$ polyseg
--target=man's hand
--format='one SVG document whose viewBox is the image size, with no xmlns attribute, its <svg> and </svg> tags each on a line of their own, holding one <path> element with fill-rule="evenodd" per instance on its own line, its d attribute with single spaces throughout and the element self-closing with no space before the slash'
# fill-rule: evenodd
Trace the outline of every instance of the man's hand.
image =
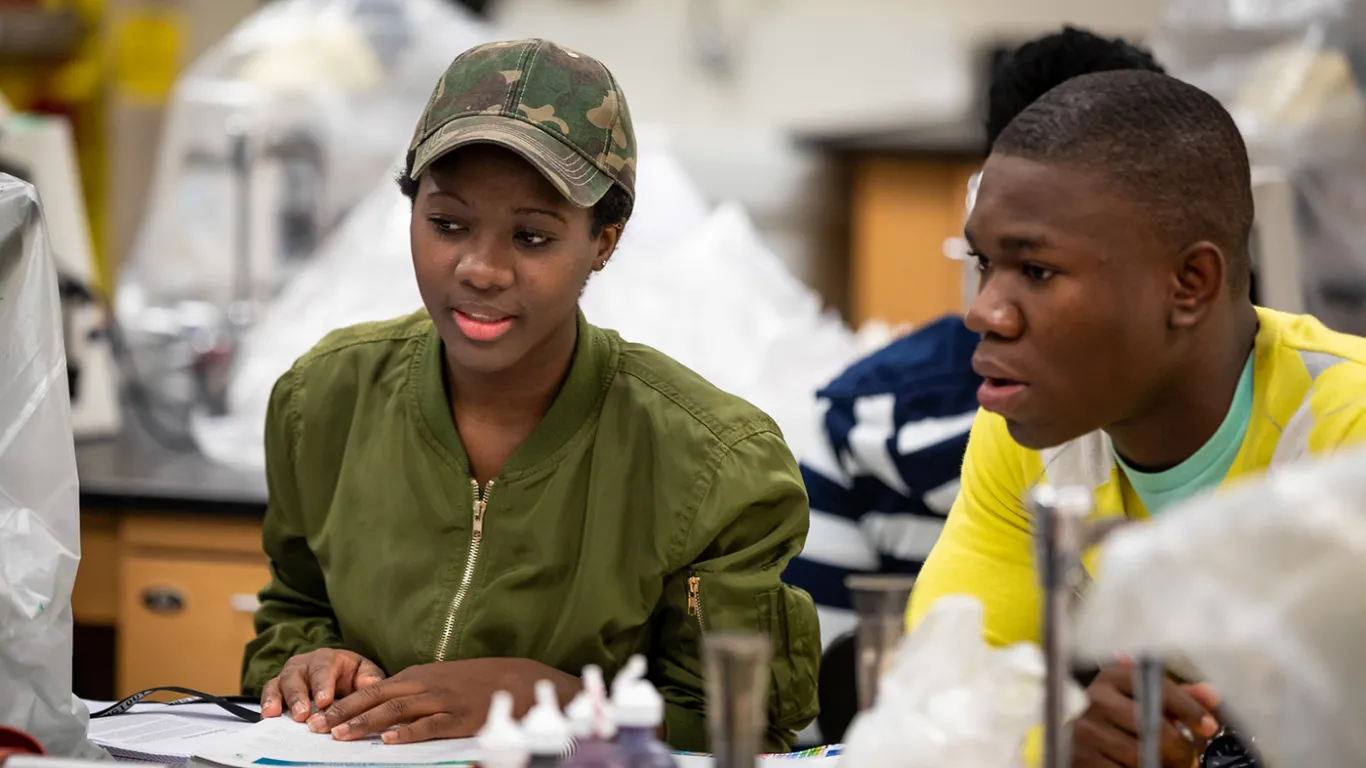
<svg viewBox="0 0 1366 768">
<path fill-rule="evenodd" d="M 1075 768 L 1139 768 L 1138 729 L 1132 664 L 1119 664 L 1104 668 L 1087 689 L 1089 708 L 1074 724 L 1071 765 Z M 1217 733 L 1219 725 L 1211 713 L 1219 701 L 1212 690 L 1206 685 L 1181 686 L 1170 680 L 1164 680 L 1163 707 L 1165 718 L 1161 734 L 1161 751 L 1164 768 L 1193 768 L 1209 739 Z"/>
<path fill-rule="evenodd" d="M 486 720 L 488 707 L 495 692 L 505 689 L 514 696 L 514 714 L 522 716 L 534 704 L 534 687 L 537 681 L 547 679 L 555 683 L 562 704 L 570 700 L 582 687 L 578 678 L 532 660 L 508 658 L 490 658 L 438 663 L 409 668 L 382 682 L 360 689 L 309 720 L 309 727 L 316 732 L 330 732 L 336 740 L 357 740 L 380 732 L 385 743 L 398 744 L 445 738 L 465 738 L 473 736 Z"/>
<path fill-rule="evenodd" d="M 310 653 L 297 655 L 286 662 L 279 675 L 264 686 L 261 700 L 262 716 L 268 718 L 281 716 L 287 708 L 295 722 L 303 722 L 309 718 L 314 706 L 323 709 L 333 704 L 335 698 L 346 696 L 384 680 L 384 673 L 374 663 L 351 651 L 332 649 L 322 649 Z"/>
</svg>

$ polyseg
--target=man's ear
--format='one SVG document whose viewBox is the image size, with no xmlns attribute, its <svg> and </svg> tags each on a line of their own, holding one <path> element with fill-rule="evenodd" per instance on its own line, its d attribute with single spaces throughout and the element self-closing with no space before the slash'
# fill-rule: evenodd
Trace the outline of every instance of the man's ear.
<svg viewBox="0 0 1366 768">
<path fill-rule="evenodd" d="M 1219 247 L 1207 241 L 1200 241 L 1186 248 L 1175 261 L 1175 267 L 1169 323 L 1174 328 L 1190 327 L 1196 324 L 1209 312 L 1210 308 L 1227 287 L 1229 265 L 1226 256 Z"/>
</svg>

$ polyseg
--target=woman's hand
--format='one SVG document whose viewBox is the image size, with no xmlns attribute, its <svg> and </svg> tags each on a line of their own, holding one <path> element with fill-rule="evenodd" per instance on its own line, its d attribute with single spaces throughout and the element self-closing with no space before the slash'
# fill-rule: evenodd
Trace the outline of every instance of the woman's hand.
<svg viewBox="0 0 1366 768">
<path fill-rule="evenodd" d="M 358 740 L 380 732 L 385 743 L 398 744 L 445 738 L 465 738 L 473 736 L 484 723 L 492 695 L 504 689 L 514 696 L 514 714 L 521 716 L 534 704 L 534 687 L 537 681 L 547 678 L 555 684 L 562 704 L 570 700 L 582 687 L 578 678 L 534 661 L 514 658 L 489 658 L 440 663 L 411 667 L 382 682 L 361 689 L 308 720 L 309 727 L 316 732 L 330 732 L 336 740 Z"/>
<path fill-rule="evenodd" d="M 1120 663 L 1103 669 L 1086 691 L 1089 702 L 1088 710 L 1073 724 L 1072 768 L 1115 767 L 1137 768 L 1139 761 L 1138 729 L 1132 664 Z M 1161 731 L 1162 765 L 1166 768 L 1189 768 L 1197 763 L 1200 754 L 1208 741 L 1218 731 L 1218 724 L 1211 713 L 1217 705 L 1217 695 L 1206 685 L 1182 686 L 1166 679 L 1163 690 L 1163 708 L 1165 719 Z"/>
<path fill-rule="evenodd" d="M 383 680 L 384 674 L 377 665 L 354 652 L 335 649 L 323 649 L 309 653 L 297 655 L 286 662 L 279 675 L 264 686 L 261 702 L 262 716 L 268 718 L 281 716 L 287 707 L 294 721 L 304 722 L 316 706 L 321 710 L 333 704 L 335 698 L 347 696 Z"/>
</svg>

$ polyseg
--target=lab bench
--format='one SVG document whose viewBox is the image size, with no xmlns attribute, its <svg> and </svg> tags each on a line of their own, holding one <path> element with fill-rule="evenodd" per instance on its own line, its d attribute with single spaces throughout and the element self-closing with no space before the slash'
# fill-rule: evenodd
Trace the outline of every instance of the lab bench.
<svg viewBox="0 0 1366 768">
<path fill-rule="evenodd" d="M 270 578 L 261 544 L 261 527 L 267 503 L 264 475 L 215 464 L 197 453 L 170 450 L 157 444 L 133 423 L 114 439 L 77 444 L 76 455 L 80 483 L 82 559 L 71 601 L 77 626 L 75 674 L 78 695 L 111 698 L 155 686 L 176 685 L 214 693 L 238 693 L 243 646 L 254 636 L 252 621 L 259 591 Z"/>
</svg>

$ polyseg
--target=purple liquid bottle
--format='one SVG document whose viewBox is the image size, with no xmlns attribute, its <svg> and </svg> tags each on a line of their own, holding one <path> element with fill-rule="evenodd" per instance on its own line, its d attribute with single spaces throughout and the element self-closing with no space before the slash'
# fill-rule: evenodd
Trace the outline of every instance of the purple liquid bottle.
<svg viewBox="0 0 1366 768">
<path fill-rule="evenodd" d="M 629 768 L 621 749 L 610 741 L 614 728 L 608 716 L 605 686 L 600 668 L 590 665 L 583 672 L 584 689 L 571 703 L 566 711 L 576 743 L 574 752 L 561 763 L 561 768 Z"/>
<path fill-rule="evenodd" d="M 613 683 L 613 709 L 618 732 L 618 745 L 626 757 L 628 768 L 676 768 L 676 761 L 670 748 L 657 738 L 664 719 L 664 706 L 663 699 L 653 685 L 644 678 L 646 663 L 642 656 L 633 656 Z"/>
</svg>

